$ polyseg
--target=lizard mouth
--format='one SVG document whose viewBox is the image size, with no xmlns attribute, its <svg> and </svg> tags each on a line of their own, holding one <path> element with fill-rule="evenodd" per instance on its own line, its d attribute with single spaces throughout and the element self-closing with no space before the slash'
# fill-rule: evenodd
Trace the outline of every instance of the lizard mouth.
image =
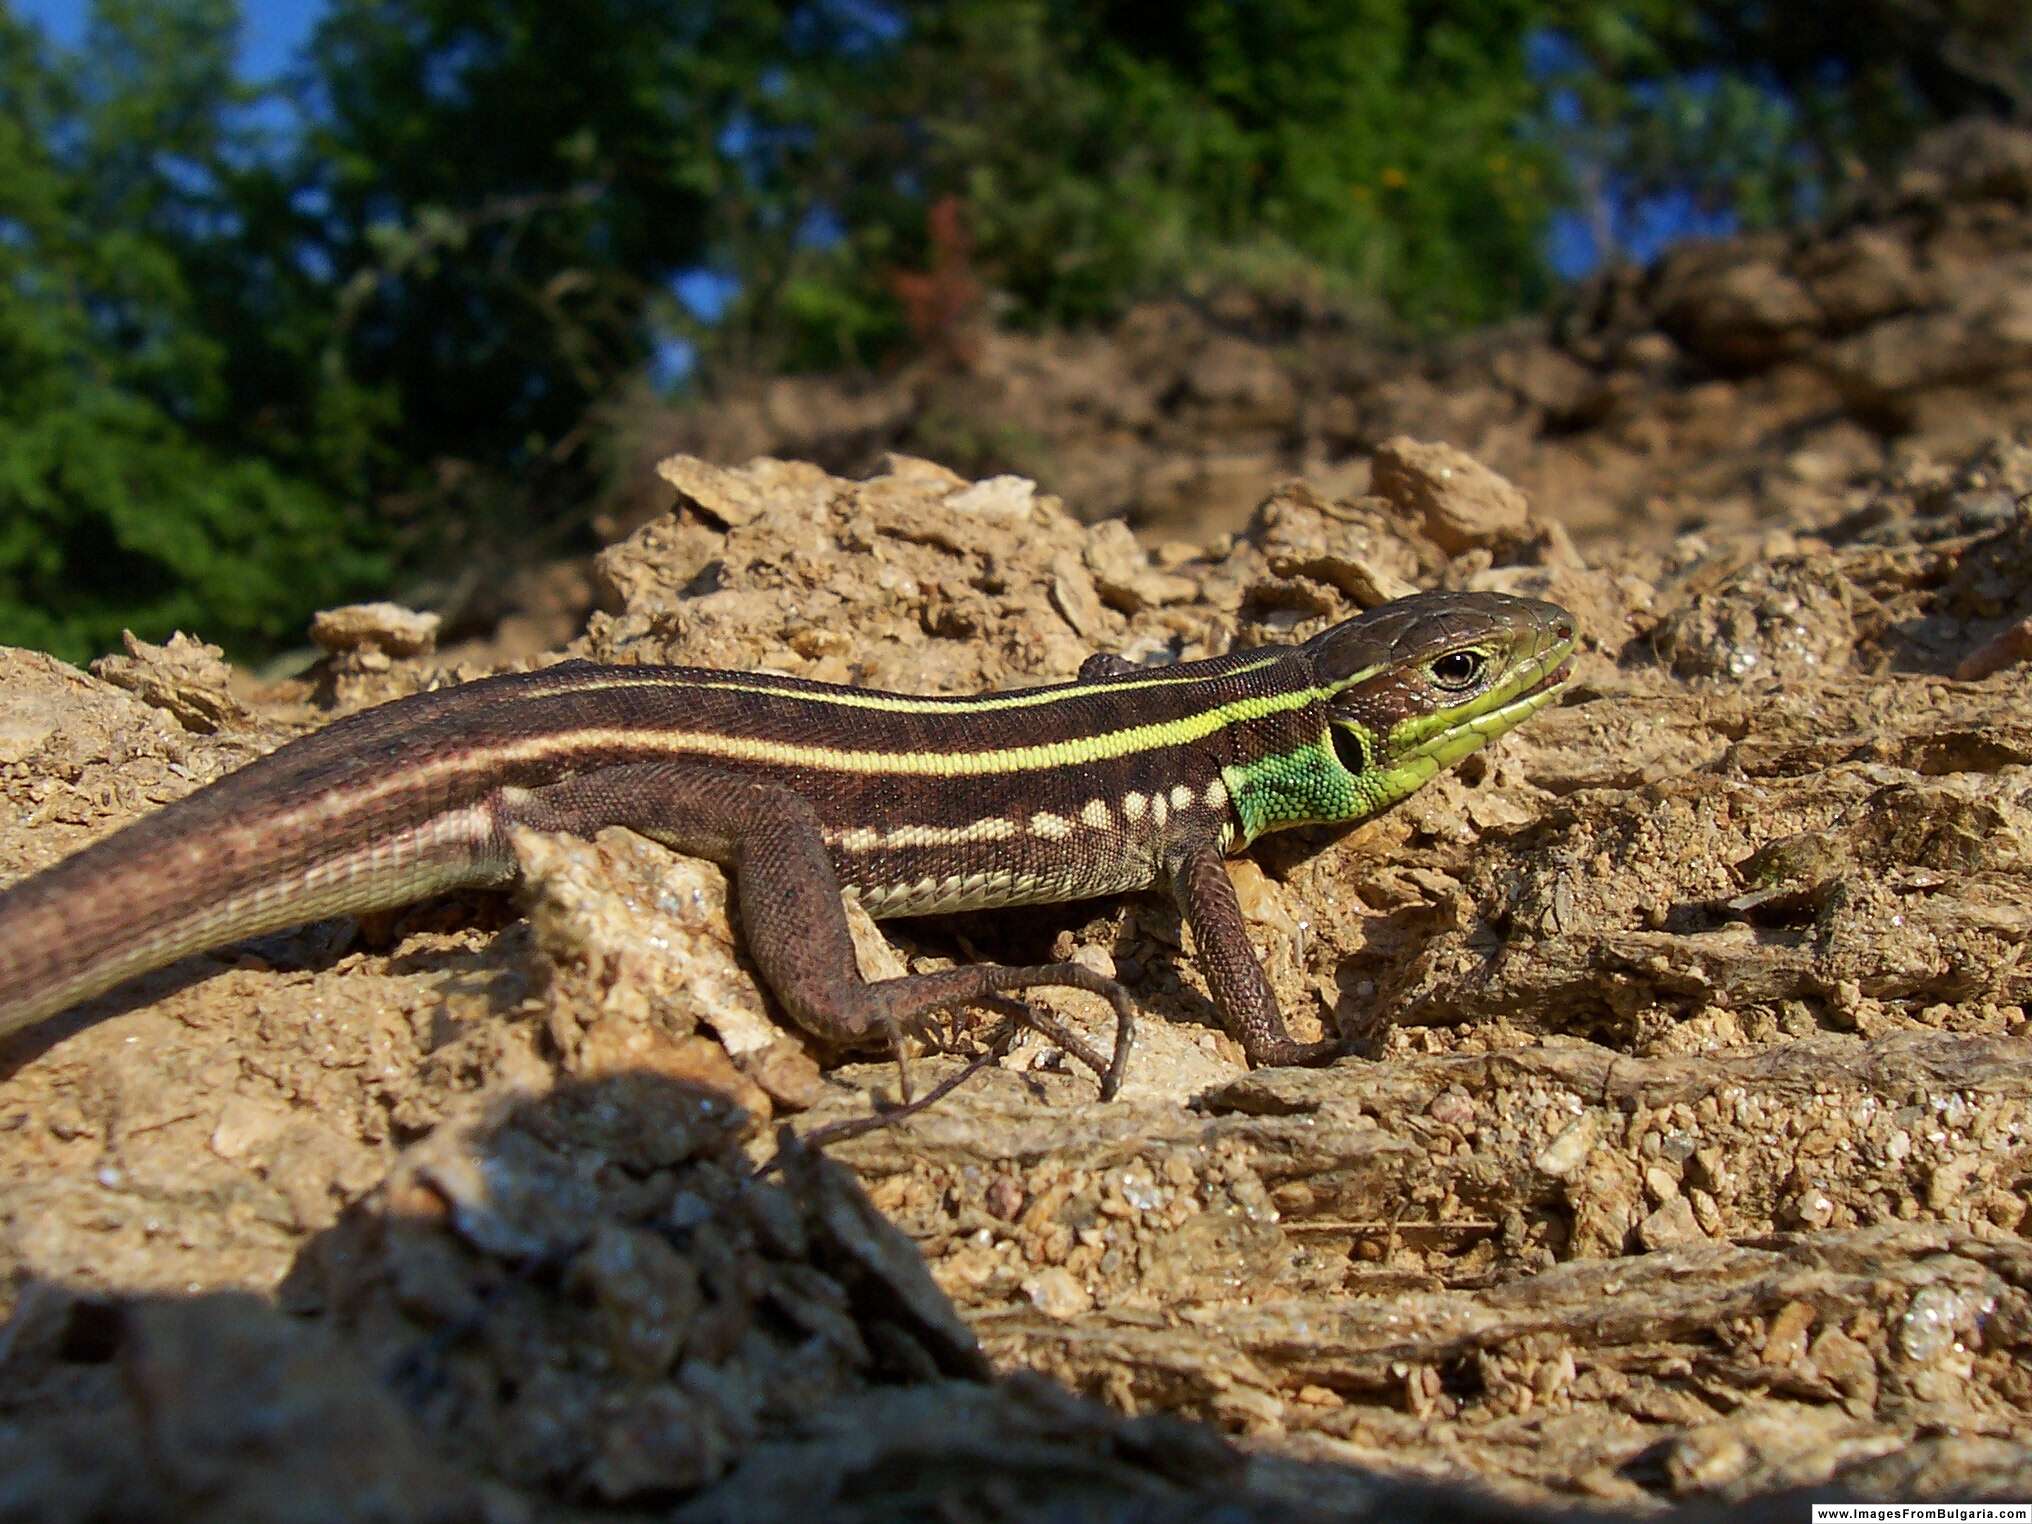
<svg viewBox="0 0 2032 1524">
<path fill-rule="evenodd" d="M 1570 652 L 1554 667 L 1543 675 L 1529 688 L 1522 692 L 1519 697 L 1537 695 L 1563 686 L 1573 676 L 1574 655 Z"/>
<path fill-rule="evenodd" d="M 1482 713 L 1465 716 L 1425 737 L 1405 750 L 1404 760 L 1429 759 L 1446 768 L 1494 737 L 1500 736 L 1552 703 L 1572 675 L 1574 654 L 1570 638 L 1538 658 L 1540 670 L 1536 680 L 1518 689 L 1499 705 Z M 1556 663 L 1545 661 L 1555 650 L 1561 657 Z"/>
<path fill-rule="evenodd" d="M 1476 716 L 1457 728 L 1477 732 L 1485 739 L 1501 734 L 1553 702 L 1572 675 L 1575 654 L 1572 639 L 1567 639 L 1535 659 L 1540 668 L 1538 677 L 1527 685 L 1519 688 L 1500 706 L 1484 714 Z M 1560 658 L 1555 662 L 1548 660 L 1555 652 Z"/>
</svg>

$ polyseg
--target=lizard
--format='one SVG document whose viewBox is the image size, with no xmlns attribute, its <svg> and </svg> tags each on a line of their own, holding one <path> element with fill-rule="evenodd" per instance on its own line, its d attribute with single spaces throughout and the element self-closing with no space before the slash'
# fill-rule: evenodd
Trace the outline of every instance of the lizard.
<svg viewBox="0 0 2032 1524">
<path fill-rule="evenodd" d="M 411 902 L 460 887 L 512 885 L 514 827 L 585 834 L 620 825 L 729 869 L 747 950 L 781 1008 L 807 1032 L 844 1047 L 890 1042 L 959 1007 L 986 1007 L 1027 1020 L 1098 1073 L 1104 1098 L 1120 1088 L 1133 1039 L 1133 1004 L 1122 985 L 1074 961 L 1028 966 L 980 963 L 865 982 L 855 963 L 843 895 L 879 918 L 1061 902 L 1161 888 L 1176 900 L 1220 1020 L 1254 1066 L 1326 1062 L 1341 1045 L 1294 1039 L 1253 949 L 1224 859 L 1272 830 L 1366 819 L 1551 703 L 1571 676 L 1573 616 L 1553 603 L 1488 592 L 1427 592 L 1389 602 L 1295 644 L 1269 644 L 1163 667 L 1096 654 L 1070 683 L 965 696 L 903 695 L 770 673 L 576 661 L 420 692 L 334 720 L 0 892 L 0 1039 L 151 969 L 267 931 Z M 1085 990 L 1109 1000 L 1117 1025 L 1110 1057 L 1011 996 L 1040 986 Z"/>
</svg>

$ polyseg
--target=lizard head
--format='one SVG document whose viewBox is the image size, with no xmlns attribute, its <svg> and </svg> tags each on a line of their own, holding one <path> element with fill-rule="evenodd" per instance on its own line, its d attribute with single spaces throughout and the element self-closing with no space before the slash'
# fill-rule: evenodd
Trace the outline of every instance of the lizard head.
<svg viewBox="0 0 2032 1524">
<path fill-rule="evenodd" d="M 1569 678 L 1574 644 L 1574 617 L 1558 604 L 1501 594 L 1435 592 L 1399 599 L 1320 633 L 1305 645 L 1327 711 L 1332 754 L 1351 777 L 1363 816 L 1402 798 L 1494 737 L 1503 734 L 1551 702 Z"/>
</svg>

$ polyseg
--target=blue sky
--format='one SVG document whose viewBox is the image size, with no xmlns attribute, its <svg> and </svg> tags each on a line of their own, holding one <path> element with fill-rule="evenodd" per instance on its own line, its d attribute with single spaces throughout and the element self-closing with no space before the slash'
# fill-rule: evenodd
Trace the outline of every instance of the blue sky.
<svg viewBox="0 0 2032 1524">
<path fill-rule="evenodd" d="M 268 78 L 284 70 L 307 38 L 324 8 L 324 0 L 244 0 L 240 65 L 243 73 L 252 78 Z M 90 8 L 88 0 L 6 0 L 17 15 L 38 23 L 54 40 L 73 47 L 81 41 Z"/>
</svg>

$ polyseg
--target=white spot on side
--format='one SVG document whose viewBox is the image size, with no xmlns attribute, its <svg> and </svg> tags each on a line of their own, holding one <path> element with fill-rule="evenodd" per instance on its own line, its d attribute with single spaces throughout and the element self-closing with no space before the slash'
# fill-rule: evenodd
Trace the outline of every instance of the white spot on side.
<svg viewBox="0 0 2032 1524">
<path fill-rule="evenodd" d="M 1170 803 L 1173 811 L 1183 811 L 1191 807 L 1195 797 L 1192 789 L 1188 785 L 1180 784 L 1174 786 L 1170 794 Z"/>
<path fill-rule="evenodd" d="M 1122 810 L 1127 820 L 1132 823 L 1140 821 L 1144 814 L 1148 802 L 1143 794 L 1131 790 L 1122 797 Z"/>
<path fill-rule="evenodd" d="M 863 891 L 862 902 L 871 913 L 904 907 L 917 903 L 933 895 L 940 885 L 937 880 L 928 877 L 909 883 L 890 886 L 877 886 Z"/>
<path fill-rule="evenodd" d="M 1083 823 L 1095 829 L 1104 830 L 1109 829 L 1113 823 L 1113 816 L 1106 802 L 1099 798 L 1089 799 L 1081 809 L 1080 818 Z"/>
<path fill-rule="evenodd" d="M 990 816 L 962 826 L 907 825 L 879 832 L 871 828 L 854 828 L 836 837 L 837 846 L 846 851 L 931 847 L 1008 839 L 1017 834 L 1017 822 L 1002 816 Z"/>
<path fill-rule="evenodd" d="M 1217 777 L 1205 788 L 1203 799 L 1208 810 L 1219 811 L 1225 809 L 1228 802 L 1228 791 L 1223 780 Z"/>
<path fill-rule="evenodd" d="M 1050 839 L 1063 839 L 1072 833 L 1073 823 L 1062 815 L 1040 810 L 1030 817 L 1029 828 L 1034 835 Z"/>
</svg>

